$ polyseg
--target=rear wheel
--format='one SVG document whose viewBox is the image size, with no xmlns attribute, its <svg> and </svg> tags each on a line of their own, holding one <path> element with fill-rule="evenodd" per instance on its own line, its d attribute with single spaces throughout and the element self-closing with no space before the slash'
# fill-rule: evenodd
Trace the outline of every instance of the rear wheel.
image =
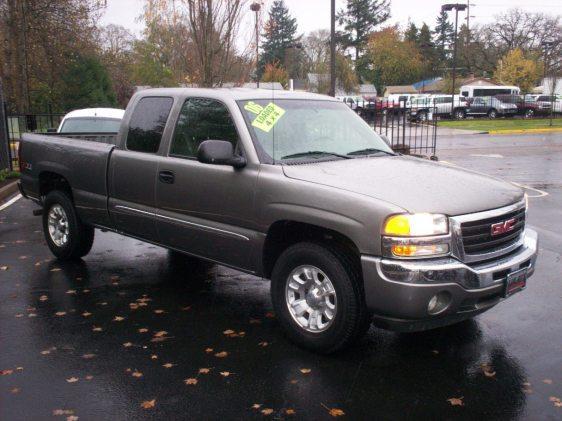
<svg viewBox="0 0 562 421">
<path fill-rule="evenodd" d="M 89 253 L 93 244 L 94 236 L 94 227 L 86 225 L 80 220 L 76 212 L 72 201 L 65 192 L 55 190 L 48 193 L 44 201 L 43 218 L 43 224 L 44 236 L 51 251 L 55 256 L 61 260 L 68 260 L 77 259 L 82 257 Z"/>
<path fill-rule="evenodd" d="M 419 122 L 426 122 L 428 119 L 428 115 L 427 111 L 423 110 L 418 112 L 417 118 Z"/>
<path fill-rule="evenodd" d="M 526 110 L 524 115 L 526 119 L 527 118 L 531 118 L 533 117 L 535 113 L 534 111 L 535 110 L 530 109 Z"/>
<path fill-rule="evenodd" d="M 487 116 L 488 114 L 488 118 L 493 119 L 497 118 L 498 112 L 497 114 L 497 110 L 493 109 L 491 109 L 490 111 L 489 109 Z"/>
<path fill-rule="evenodd" d="M 290 247 L 282 253 L 275 265 L 272 276 L 271 290 L 273 305 L 281 325 L 287 335 L 292 341 L 305 348 L 322 353 L 332 353 L 347 346 L 366 333 L 370 325 L 371 315 L 367 312 L 361 286 L 361 276 L 356 264 L 343 252 L 311 243 L 300 243 Z"/>
<path fill-rule="evenodd" d="M 461 109 L 456 109 L 454 113 L 454 118 L 458 120 L 461 120 L 465 118 L 466 117 L 466 113 L 465 110 Z"/>
</svg>

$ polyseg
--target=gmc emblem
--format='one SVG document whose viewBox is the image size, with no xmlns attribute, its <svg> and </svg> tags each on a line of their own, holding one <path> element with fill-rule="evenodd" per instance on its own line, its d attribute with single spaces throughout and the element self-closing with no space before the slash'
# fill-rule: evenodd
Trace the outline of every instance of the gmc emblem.
<svg viewBox="0 0 562 421">
<path fill-rule="evenodd" d="M 494 224 L 491 225 L 491 234 L 492 236 L 496 236 L 510 232 L 514 230 L 516 222 L 516 218 L 513 218 L 508 220 Z"/>
</svg>

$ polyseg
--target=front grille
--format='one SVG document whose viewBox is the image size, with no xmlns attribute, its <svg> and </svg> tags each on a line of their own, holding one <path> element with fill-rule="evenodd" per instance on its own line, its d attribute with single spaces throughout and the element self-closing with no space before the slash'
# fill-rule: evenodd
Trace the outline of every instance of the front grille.
<svg viewBox="0 0 562 421">
<path fill-rule="evenodd" d="M 509 246 L 517 242 L 525 228 L 525 208 L 523 208 L 501 215 L 475 221 L 463 222 L 461 228 L 462 239 L 465 255 L 483 254 L 493 252 Z M 515 218 L 514 230 L 496 236 L 492 236 L 492 225 L 512 219 Z"/>
</svg>

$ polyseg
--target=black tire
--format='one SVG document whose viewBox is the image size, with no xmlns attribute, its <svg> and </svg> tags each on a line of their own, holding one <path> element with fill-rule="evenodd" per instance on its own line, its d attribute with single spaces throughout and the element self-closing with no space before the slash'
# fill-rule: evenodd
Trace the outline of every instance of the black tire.
<svg viewBox="0 0 562 421">
<path fill-rule="evenodd" d="M 75 210 L 73 203 L 66 193 L 58 190 L 54 190 L 48 193 L 44 201 L 43 214 L 42 213 L 44 235 L 47 243 L 52 253 L 60 260 L 71 260 L 78 259 L 88 254 L 92 247 L 94 239 L 94 227 L 84 224 L 79 218 Z M 51 237 L 48 226 L 49 212 L 55 205 L 59 205 L 63 209 L 67 219 L 68 231 L 68 238 L 65 244 L 61 245 L 57 245 Z"/>
<path fill-rule="evenodd" d="M 338 351 L 348 346 L 363 336 L 371 325 L 372 317 L 366 308 L 359 265 L 352 260 L 348 254 L 336 248 L 329 248 L 317 244 L 304 242 L 293 245 L 286 249 L 277 260 L 272 273 L 271 290 L 272 300 L 275 312 L 283 330 L 290 340 L 302 347 L 319 353 L 328 354 Z M 337 297 L 337 311 L 332 323 L 326 330 L 319 332 L 309 332 L 299 325 L 293 318 L 288 308 L 285 290 L 288 278 L 292 271 L 302 265 L 311 265 L 317 267 L 327 275 L 334 287 Z"/>
<path fill-rule="evenodd" d="M 418 112 L 417 117 L 418 122 L 427 122 L 428 120 L 428 112 L 424 110 Z"/>
<path fill-rule="evenodd" d="M 527 109 L 524 114 L 524 117 L 527 118 L 531 118 L 533 117 L 535 113 L 533 109 Z"/>
<path fill-rule="evenodd" d="M 461 109 L 456 109 L 454 113 L 454 118 L 457 120 L 461 120 L 465 118 L 466 117 L 466 113 L 465 110 Z"/>
<path fill-rule="evenodd" d="M 493 109 L 490 109 L 487 114 L 487 115 L 489 119 L 493 119 L 497 118 L 498 112 L 497 114 L 497 110 Z"/>
</svg>

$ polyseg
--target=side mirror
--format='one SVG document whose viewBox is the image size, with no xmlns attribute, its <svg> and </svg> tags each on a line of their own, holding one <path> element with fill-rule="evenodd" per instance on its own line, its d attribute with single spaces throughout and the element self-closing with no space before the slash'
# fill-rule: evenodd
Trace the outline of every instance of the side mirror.
<svg viewBox="0 0 562 421">
<path fill-rule="evenodd" d="M 235 155 L 232 143 L 227 141 L 217 140 L 207 140 L 202 142 L 199 146 L 197 154 L 198 162 L 215 165 L 229 165 L 235 168 L 242 168 L 246 165 L 246 161 L 244 157 Z"/>
</svg>

